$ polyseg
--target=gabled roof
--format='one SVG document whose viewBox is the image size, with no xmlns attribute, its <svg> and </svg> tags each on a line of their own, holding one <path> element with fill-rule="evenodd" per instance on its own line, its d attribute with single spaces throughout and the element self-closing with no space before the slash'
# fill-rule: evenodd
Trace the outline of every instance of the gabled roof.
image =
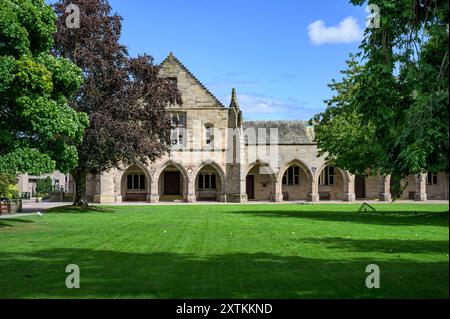
<svg viewBox="0 0 450 319">
<path fill-rule="evenodd" d="M 166 64 L 164 63 L 174 62 L 178 64 L 189 76 L 193 78 L 200 87 L 209 95 L 214 99 L 219 106 L 224 107 L 225 107 L 221 101 L 211 92 L 207 89 L 205 85 L 203 85 L 191 71 L 179 60 L 174 56 L 172 52 L 170 52 L 168 56 L 161 62 L 161 65 Z"/>
<path fill-rule="evenodd" d="M 314 128 L 307 125 L 307 121 L 294 121 L 296 120 L 288 121 L 289 120 L 279 121 L 274 120 L 272 121 L 244 121 L 243 126 L 244 130 L 250 128 L 254 128 L 258 134 L 258 129 L 265 129 L 266 133 L 267 143 L 269 143 L 270 137 L 270 128 L 278 128 L 278 144 L 315 144 L 314 139 Z"/>
</svg>

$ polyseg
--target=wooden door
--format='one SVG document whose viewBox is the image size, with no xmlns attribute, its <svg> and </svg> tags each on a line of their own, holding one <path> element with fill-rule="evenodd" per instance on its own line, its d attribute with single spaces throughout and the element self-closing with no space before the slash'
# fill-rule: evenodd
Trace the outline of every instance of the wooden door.
<svg viewBox="0 0 450 319">
<path fill-rule="evenodd" d="M 365 177 L 363 176 L 355 176 L 355 197 L 358 198 L 366 198 L 365 179 Z"/>
<path fill-rule="evenodd" d="M 251 200 L 255 198 L 254 189 L 254 175 L 247 175 L 246 180 L 246 191 L 248 199 Z"/>
<path fill-rule="evenodd" d="M 164 172 L 164 195 L 181 195 L 180 178 L 180 172 L 176 172 L 166 171 L 168 172 Z"/>
</svg>

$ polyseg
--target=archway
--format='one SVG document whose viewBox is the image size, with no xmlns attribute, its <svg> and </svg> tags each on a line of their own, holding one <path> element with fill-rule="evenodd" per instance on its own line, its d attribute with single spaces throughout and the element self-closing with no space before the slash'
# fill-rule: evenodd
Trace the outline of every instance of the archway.
<svg viewBox="0 0 450 319">
<path fill-rule="evenodd" d="M 143 168 L 135 164 L 129 167 L 124 173 L 121 180 L 121 193 L 123 201 L 147 201 L 148 197 L 150 193 L 150 179 L 148 175 Z"/>
<path fill-rule="evenodd" d="M 178 165 L 174 163 L 168 163 L 161 172 L 158 179 L 158 191 L 159 197 L 161 201 L 176 201 L 183 200 L 187 192 L 187 181 L 186 174 L 182 168 Z"/>
<path fill-rule="evenodd" d="M 269 201 L 273 199 L 275 195 L 276 191 L 276 178 L 275 174 L 270 166 L 266 163 L 261 162 L 257 162 L 251 166 L 247 173 L 246 178 L 246 191 L 248 200 L 263 201 Z"/>
<path fill-rule="evenodd" d="M 345 174 L 345 172 L 338 168 L 330 165 L 324 165 L 319 171 L 317 176 L 318 180 L 318 191 L 320 200 L 345 200 L 345 194 L 347 193 L 345 188 L 349 178 L 348 174 Z"/>
<path fill-rule="evenodd" d="M 299 160 L 295 160 L 288 163 L 281 172 L 281 184 L 283 196 L 283 200 L 288 201 L 303 200 L 307 200 L 309 195 L 312 191 L 312 176 L 311 172 L 304 163 Z"/>
<path fill-rule="evenodd" d="M 196 175 L 195 184 L 196 193 L 196 197 L 197 201 L 223 201 L 224 187 L 224 182 L 225 178 L 221 168 L 217 164 L 209 163 L 211 164 L 206 164 L 201 167 Z"/>
</svg>

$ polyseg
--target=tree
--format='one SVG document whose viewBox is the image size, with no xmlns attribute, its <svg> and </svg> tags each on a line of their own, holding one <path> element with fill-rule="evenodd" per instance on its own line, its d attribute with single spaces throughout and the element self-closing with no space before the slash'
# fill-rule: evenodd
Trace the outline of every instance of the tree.
<svg viewBox="0 0 450 319">
<path fill-rule="evenodd" d="M 87 116 L 69 107 L 68 101 L 78 89 L 82 81 L 81 70 L 66 59 L 53 57 L 50 52 L 53 42 L 53 34 L 56 30 L 56 15 L 49 6 L 45 5 L 43 0 L 0 0 L 0 172 L 5 183 L 10 182 L 16 173 L 29 173 L 37 175 L 55 170 L 67 171 L 73 168 L 78 160 L 75 145 L 81 141 L 84 129 L 88 124 Z"/>
<path fill-rule="evenodd" d="M 426 172 L 448 171 L 449 104 L 448 87 L 449 66 L 448 61 L 448 2 L 437 0 L 412 1 L 408 0 L 391 1 L 387 0 L 375 0 L 368 3 L 377 5 L 380 9 L 381 24 L 379 28 L 367 28 L 360 47 L 361 51 L 358 55 L 364 64 L 357 70 L 350 64 L 351 82 L 345 79 L 340 83 L 333 82 L 331 88 L 337 91 L 337 95 L 329 101 L 327 110 L 324 114 L 316 116 L 316 139 L 323 152 L 327 152 L 340 165 L 353 173 L 360 173 L 367 170 L 385 175 L 390 174 L 397 183 L 395 188 L 399 188 L 400 179 L 408 175 Z M 358 0 L 351 0 L 354 5 L 363 5 L 366 1 Z"/>
<path fill-rule="evenodd" d="M 359 113 L 354 97 L 359 88 L 358 77 L 362 74 L 364 67 L 358 63 L 355 56 L 351 55 L 349 60 L 346 61 L 348 69 L 340 72 L 344 75 L 340 83 L 334 80 L 328 85 L 330 89 L 336 92 L 336 95 L 325 101 L 327 108 L 324 112 L 317 114 L 310 120 L 310 125 L 319 124 L 315 126 L 315 134 L 318 147 L 318 156 L 325 155 L 328 162 L 335 166 L 348 170 L 357 175 L 365 175 L 369 169 L 373 174 L 377 173 L 378 167 L 384 162 L 383 153 L 380 149 L 381 145 L 377 142 L 375 132 L 375 127 L 373 123 L 364 121 L 363 115 Z"/>
<path fill-rule="evenodd" d="M 52 181 L 51 177 L 47 176 L 47 177 L 40 179 L 37 180 L 36 185 L 36 191 L 37 193 L 46 194 L 50 193 L 53 190 Z"/>
<path fill-rule="evenodd" d="M 85 183 L 87 174 L 99 174 L 119 165 L 131 163 L 138 160 L 144 163 L 154 160 L 166 152 L 170 133 L 170 123 L 166 111 L 166 106 L 175 103 L 181 104 L 180 94 L 170 81 L 158 77 L 159 68 L 154 64 L 151 56 L 145 55 L 134 58 L 130 58 L 125 47 L 119 43 L 121 28 L 121 17 L 116 14 L 111 14 L 111 8 L 106 0 L 62 0 L 53 6 L 58 16 L 54 51 L 56 55 L 68 58 L 82 69 L 85 81 L 76 97 L 71 100 L 70 104 L 75 110 L 85 112 L 89 115 L 90 125 L 86 130 L 83 142 L 77 145 L 79 159 L 76 168 L 71 172 L 76 184 L 75 206 L 87 206 Z M 72 2 L 80 7 L 80 29 L 71 29 L 66 27 L 65 22 L 67 15 L 64 10 Z"/>
</svg>

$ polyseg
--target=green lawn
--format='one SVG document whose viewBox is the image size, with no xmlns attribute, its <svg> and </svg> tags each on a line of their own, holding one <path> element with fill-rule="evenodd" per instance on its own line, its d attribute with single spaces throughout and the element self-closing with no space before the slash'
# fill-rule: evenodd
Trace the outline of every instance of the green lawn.
<svg viewBox="0 0 450 319">
<path fill-rule="evenodd" d="M 417 298 L 427 297 L 448 298 L 449 246 L 448 205 L 379 204 L 376 213 L 356 213 L 358 205 L 294 205 L 115 206 L 84 212 L 67 209 L 55 210 L 41 217 L 37 216 L 0 220 L 0 298 L 276 298 L 380 298 L 384 297 Z M 69 264 L 79 264 L 81 271 L 81 289 L 66 289 L 65 284 L 65 267 Z M 367 289 L 365 285 L 365 269 L 368 264 L 378 264 L 381 270 L 381 289 Z"/>
</svg>

